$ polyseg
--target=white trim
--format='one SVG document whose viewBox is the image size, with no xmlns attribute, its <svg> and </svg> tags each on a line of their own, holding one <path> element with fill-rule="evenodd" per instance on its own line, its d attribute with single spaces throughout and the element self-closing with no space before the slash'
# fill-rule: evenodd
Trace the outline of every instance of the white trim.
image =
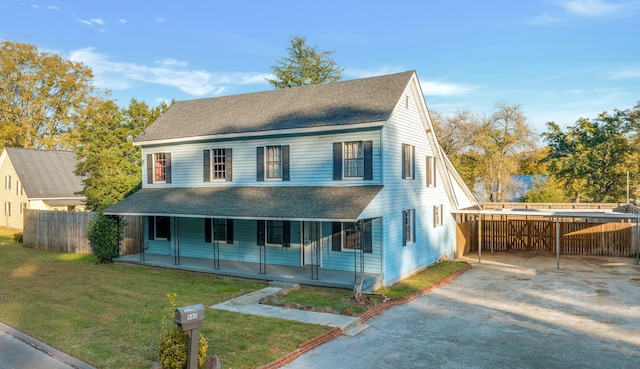
<svg viewBox="0 0 640 369">
<path fill-rule="evenodd" d="M 381 127 L 387 122 L 385 121 L 375 121 L 373 122 L 339 125 L 335 125 L 316 127 L 299 128 L 265 131 L 237 132 L 239 133 L 220 134 L 164 139 L 133 142 L 133 146 L 145 146 L 196 142 L 200 141 L 219 140 L 225 140 L 239 138 L 247 139 L 255 137 L 260 137 L 286 135 L 305 133 L 333 132 L 337 131 Z"/>
</svg>

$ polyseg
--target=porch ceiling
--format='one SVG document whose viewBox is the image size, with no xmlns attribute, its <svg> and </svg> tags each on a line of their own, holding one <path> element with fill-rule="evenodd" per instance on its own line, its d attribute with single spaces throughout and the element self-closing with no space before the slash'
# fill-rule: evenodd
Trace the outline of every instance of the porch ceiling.
<svg viewBox="0 0 640 369">
<path fill-rule="evenodd" d="M 117 215 L 169 216 L 188 217 L 219 217 L 239 219 L 277 219 L 327 221 L 355 221 L 366 207 L 382 189 L 383 185 L 368 185 L 366 186 L 257 186 L 233 187 L 229 186 L 194 188 L 144 188 L 105 210 L 104 214 Z"/>
</svg>

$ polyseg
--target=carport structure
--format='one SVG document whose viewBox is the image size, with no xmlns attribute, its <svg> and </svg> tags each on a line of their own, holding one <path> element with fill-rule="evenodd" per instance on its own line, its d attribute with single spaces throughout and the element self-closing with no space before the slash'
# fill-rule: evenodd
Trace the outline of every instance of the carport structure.
<svg viewBox="0 0 640 369">
<path fill-rule="evenodd" d="M 510 250 L 552 252 L 556 254 L 557 268 L 560 269 L 560 254 L 573 254 L 635 257 L 636 264 L 640 264 L 640 209 L 629 204 L 625 207 L 630 213 L 607 211 L 581 211 L 525 209 L 459 210 L 453 211 L 458 223 L 458 256 L 477 250 L 479 263 L 481 262 L 482 250 L 488 250 L 493 254 L 494 250 Z"/>
</svg>

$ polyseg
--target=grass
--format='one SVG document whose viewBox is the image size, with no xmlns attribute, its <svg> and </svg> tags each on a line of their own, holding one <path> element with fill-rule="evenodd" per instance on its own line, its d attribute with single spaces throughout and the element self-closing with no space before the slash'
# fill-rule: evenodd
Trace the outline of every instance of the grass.
<svg viewBox="0 0 640 369">
<path fill-rule="evenodd" d="M 177 293 L 177 305 L 183 306 L 201 303 L 208 306 L 266 287 L 264 282 L 226 279 L 209 275 L 121 264 L 99 265 L 93 256 L 49 252 L 25 248 L 13 241 L 12 233 L 0 229 L 0 321 L 101 369 L 120 368 L 149 368 L 156 357 L 162 317 L 172 314 L 166 294 Z M 251 368 L 269 363 L 294 350 L 297 345 L 330 330 L 328 327 L 216 310 L 207 309 L 201 331 L 209 342 L 208 354 L 217 354 L 225 368 Z"/>
<path fill-rule="evenodd" d="M 448 276 L 469 265 L 463 262 L 447 262 L 445 261 L 431 266 L 408 278 L 391 286 L 381 288 L 375 291 L 391 299 L 400 299 L 405 298 L 418 291 L 420 291 L 436 283 Z M 289 302 L 294 302 L 304 305 L 310 305 L 314 307 L 330 307 L 334 310 L 340 310 L 345 306 L 351 307 L 357 316 L 365 311 L 367 307 L 358 305 L 350 299 L 353 291 L 344 289 L 332 288 L 326 288 L 307 286 L 302 286 L 299 290 L 289 292 L 286 296 L 280 296 L 278 299 Z"/>
</svg>

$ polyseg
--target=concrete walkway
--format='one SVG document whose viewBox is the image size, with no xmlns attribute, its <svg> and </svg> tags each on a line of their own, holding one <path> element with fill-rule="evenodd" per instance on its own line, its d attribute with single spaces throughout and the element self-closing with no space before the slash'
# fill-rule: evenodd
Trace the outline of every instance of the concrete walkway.
<svg viewBox="0 0 640 369">
<path fill-rule="evenodd" d="M 261 290 L 227 301 L 211 306 L 211 308 L 249 314 L 265 316 L 297 321 L 313 324 L 324 325 L 344 329 L 353 326 L 359 318 L 334 314 L 283 308 L 274 306 L 259 304 L 260 299 L 269 295 L 275 295 L 284 288 L 271 286 Z"/>
<path fill-rule="evenodd" d="M 449 283 L 405 305 L 397 306 L 368 321 L 370 328 L 357 336 L 342 336 L 303 355 L 284 367 L 289 369 L 306 368 L 533 368 L 640 368 L 640 268 L 632 258 L 585 257 L 563 256 L 560 270 L 556 269 L 556 261 L 554 255 L 527 253 L 498 253 L 484 256 L 479 265 L 476 259 L 465 259 L 473 264 L 473 268 Z"/>
</svg>

